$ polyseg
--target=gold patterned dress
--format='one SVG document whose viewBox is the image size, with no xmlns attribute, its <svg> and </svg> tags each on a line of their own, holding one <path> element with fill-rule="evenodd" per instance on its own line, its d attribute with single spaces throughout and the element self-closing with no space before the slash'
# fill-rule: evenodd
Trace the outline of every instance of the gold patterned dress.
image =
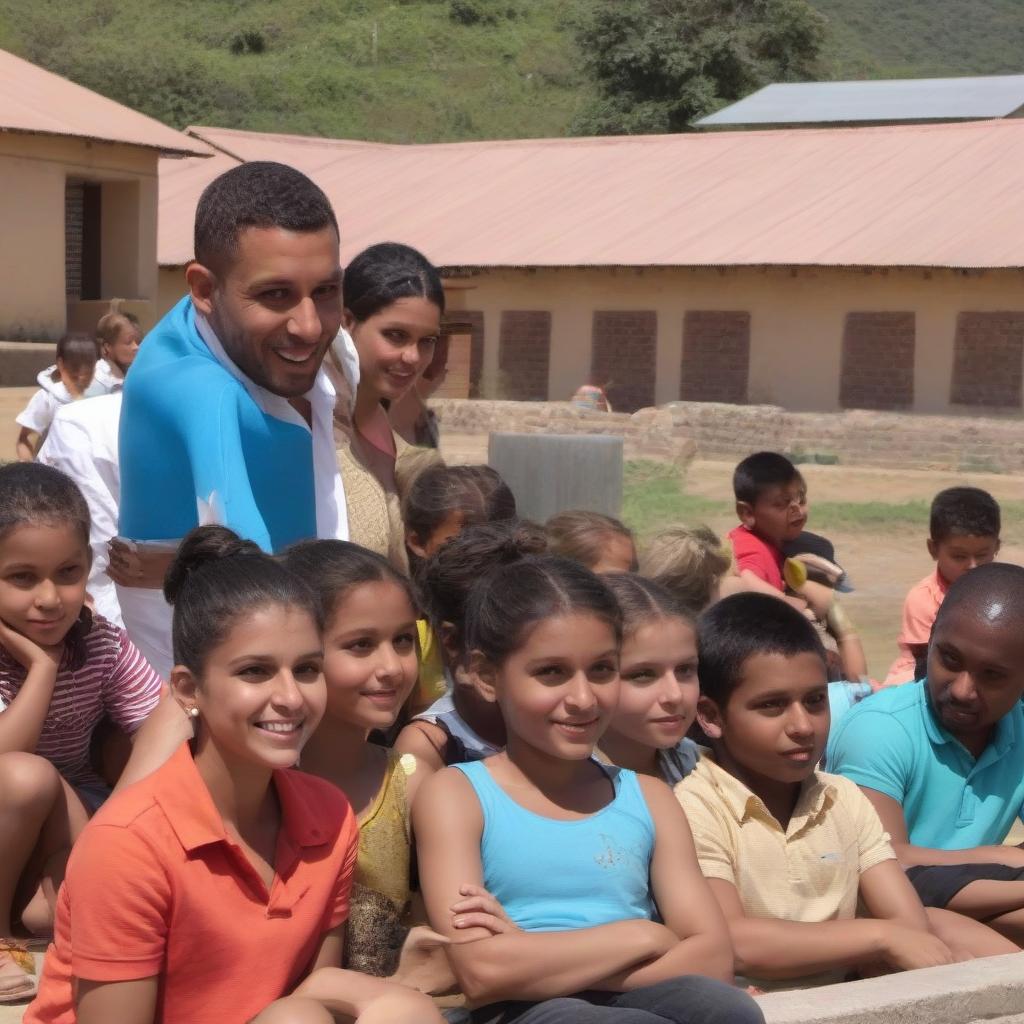
<svg viewBox="0 0 1024 1024">
<path fill-rule="evenodd" d="M 387 977 L 395 973 L 407 931 L 405 917 L 411 895 L 410 882 L 411 838 L 406 780 L 416 771 L 416 757 L 389 751 L 387 768 L 383 784 L 372 804 L 359 819 L 360 835 L 357 863 L 351 898 L 351 908 L 346 930 L 343 966 L 369 975 Z"/>
</svg>

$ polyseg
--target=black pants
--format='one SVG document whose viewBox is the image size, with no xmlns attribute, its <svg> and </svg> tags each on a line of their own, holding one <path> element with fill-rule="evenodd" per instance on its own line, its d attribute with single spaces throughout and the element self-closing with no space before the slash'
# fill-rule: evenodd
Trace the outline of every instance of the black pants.
<svg viewBox="0 0 1024 1024">
<path fill-rule="evenodd" d="M 764 1017 L 758 1004 L 743 990 L 705 977 L 693 975 L 669 980 L 625 993 L 583 992 L 574 996 L 550 999 L 539 1003 L 505 1002 L 480 1008 L 472 1013 L 473 1024 L 607 1024 L 763 1024 Z"/>
</svg>

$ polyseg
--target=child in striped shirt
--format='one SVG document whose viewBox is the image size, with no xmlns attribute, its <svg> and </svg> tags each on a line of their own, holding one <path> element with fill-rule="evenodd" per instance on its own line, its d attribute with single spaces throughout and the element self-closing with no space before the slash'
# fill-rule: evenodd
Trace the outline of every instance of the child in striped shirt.
<svg viewBox="0 0 1024 1024">
<path fill-rule="evenodd" d="M 89 761 L 93 729 L 105 716 L 130 735 L 158 703 L 162 682 L 121 629 L 84 607 L 90 560 L 88 507 L 71 478 L 50 467 L 33 463 L 15 463 L 0 467 L 0 1004 L 30 998 L 37 985 L 27 971 L 32 960 L 11 937 L 16 922 L 45 928 L 52 920 L 52 907 L 69 847 L 110 790 Z"/>
</svg>

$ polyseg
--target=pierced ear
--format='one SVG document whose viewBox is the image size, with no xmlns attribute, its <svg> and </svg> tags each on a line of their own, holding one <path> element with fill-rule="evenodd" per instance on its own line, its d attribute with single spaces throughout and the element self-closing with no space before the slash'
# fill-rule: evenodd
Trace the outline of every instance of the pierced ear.
<svg viewBox="0 0 1024 1024">
<path fill-rule="evenodd" d="M 186 713 L 189 714 L 191 708 L 196 706 L 198 687 L 196 678 L 190 670 L 182 665 L 175 665 L 170 672 L 169 687 L 172 695 Z"/>
<path fill-rule="evenodd" d="M 470 654 L 466 668 L 466 673 L 471 684 L 484 701 L 492 704 L 497 703 L 496 686 L 496 670 L 492 663 L 479 651 L 475 651 Z"/>
<path fill-rule="evenodd" d="M 199 312 L 208 317 L 213 309 L 213 295 L 216 285 L 216 279 L 212 271 L 203 265 L 194 261 L 187 266 L 185 276 L 193 304 Z"/>
<path fill-rule="evenodd" d="M 736 501 L 736 512 L 738 517 L 743 525 L 749 528 L 753 527 L 755 521 L 755 517 L 753 507 L 749 502 L 741 501 Z"/>
<path fill-rule="evenodd" d="M 721 713 L 717 703 L 710 698 L 702 695 L 698 700 L 696 718 L 701 729 L 709 739 L 718 740 L 722 738 L 723 730 Z"/>
<path fill-rule="evenodd" d="M 406 534 L 406 545 L 408 549 L 421 559 L 425 559 L 427 555 L 425 542 L 421 541 L 419 535 L 415 533 L 410 532 Z"/>
</svg>

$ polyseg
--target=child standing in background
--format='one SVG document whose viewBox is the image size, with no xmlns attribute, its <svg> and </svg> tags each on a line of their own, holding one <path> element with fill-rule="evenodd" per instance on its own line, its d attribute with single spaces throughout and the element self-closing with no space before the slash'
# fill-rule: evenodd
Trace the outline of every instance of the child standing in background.
<svg viewBox="0 0 1024 1024">
<path fill-rule="evenodd" d="M 70 333 L 61 337 L 56 346 L 56 367 L 40 374 L 40 388 L 23 411 L 15 419 L 20 428 L 16 444 L 17 458 L 24 462 L 32 461 L 49 428 L 57 409 L 63 405 L 86 396 L 92 384 L 99 354 L 96 342 L 90 335 Z M 102 387 L 95 393 L 104 393 Z"/>
<path fill-rule="evenodd" d="M 899 656 L 890 668 L 885 685 L 899 685 L 922 677 L 931 631 L 938 611 L 950 586 L 964 574 L 979 565 L 991 563 L 999 552 L 1000 544 L 1001 518 L 999 505 L 987 491 L 972 487 L 953 487 L 940 492 L 932 501 L 927 550 L 936 563 L 935 570 L 913 587 L 905 599 L 900 633 L 898 638 Z"/>
<path fill-rule="evenodd" d="M 95 380 L 110 394 L 123 388 L 125 375 L 133 362 L 142 339 L 138 318 L 115 307 L 120 303 L 116 299 L 111 305 L 111 310 L 98 321 L 96 332 L 101 357 L 96 367 Z"/>
</svg>

